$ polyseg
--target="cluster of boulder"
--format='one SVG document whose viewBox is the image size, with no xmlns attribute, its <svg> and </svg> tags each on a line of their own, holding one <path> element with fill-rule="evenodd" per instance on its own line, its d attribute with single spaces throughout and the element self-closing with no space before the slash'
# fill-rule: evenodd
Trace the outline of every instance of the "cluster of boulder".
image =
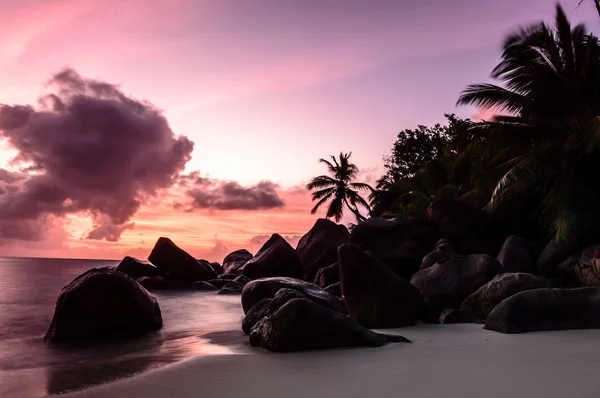
<svg viewBox="0 0 600 398">
<path fill-rule="evenodd" d="M 583 250 L 577 242 L 550 242 L 544 246 L 513 236 L 504 236 L 480 210 L 458 201 L 433 203 L 424 217 L 365 220 L 350 231 L 345 227 L 321 218 L 302 238 L 295 249 L 281 236 L 274 234 L 254 256 L 246 250 L 238 250 L 226 256 L 221 264 L 196 259 L 166 238 L 159 238 L 146 263 L 127 256 L 115 269 L 91 270 L 64 288 L 58 300 L 55 315 L 46 339 L 56 341 L 121 334 L 131 336 L 158 329 L 162 324 L 158 303 L 146 290 L 165 289 L 213 290 L 221 294 L 240 294 L 245 315 L 242 326 L 251 344 L 275 351 L 286 351 L 357 345 L 378 346 L 393 341 L 408 341 L 403 337 L 376 333 L 368 329 L 396 328 L 413 325 L 420 321 L 447 323 L 472 322 L 485 324 L 484 328 L 505 333 L 600 327 L 600 244 Z"/>
</svg>

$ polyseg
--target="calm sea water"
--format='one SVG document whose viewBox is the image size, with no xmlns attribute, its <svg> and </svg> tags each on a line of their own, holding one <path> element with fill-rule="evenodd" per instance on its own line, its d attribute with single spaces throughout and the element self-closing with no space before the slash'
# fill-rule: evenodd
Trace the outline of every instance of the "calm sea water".
<svg viewBox="0 0 600 398">
<path fill-rule="evenodd" d="M 82 273 L 91 268 L 117 265 L 117 261 L 14 258 L 0 258 L 0 398 L 21 398 L 38 397 L 65 392 L 133 375 L 140 372 L 198 355 L 223 354 L 232 353 L 227 347 L 212 344 L 209 340 L 200 336 L 207 333 L 239 329 L 242 316 L 239 296 L 223 296 L 208 292 L 154 292 L 162 311 L 164 326 L 160 331 L 132 342 L 106 345 L 74 345 L 56 347 L 43 343 L 42 339 L 51 321 L 56 300 L 61 288 Z"/>
</svg>

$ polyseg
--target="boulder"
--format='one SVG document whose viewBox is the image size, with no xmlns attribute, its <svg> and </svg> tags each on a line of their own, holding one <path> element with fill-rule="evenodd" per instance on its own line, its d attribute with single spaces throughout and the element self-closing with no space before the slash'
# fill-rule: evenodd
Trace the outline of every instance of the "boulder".
<svg viewBox="0 0 600 398">
<path fill-rule="evenodd" d="M 278 352 L 283 352 L 356 346 L 365 346 L 378 347 L 390 342 L 410 342 L 402 336 L 380 334 L 369 330 L 352 321 L 349 317 L 307 299 L 297 298 L 291 300 L 272 314 L 263 318 L 250 330 L 250 345 L 259 346 L 268 350 Z"/>
<path fill-rule="evenodd" d="M 576 255 L 571 255 L 557 266 L 556 269 L 559 274 L 559 277 L 571 280 L 575 279 L 579 280 L 576 274 L 576 267 L 578 267 L 580 259 L 580 256 Z"/>
<path fill-rule="evenodd" d="M 366 251 L 370 251 L 396 273 L 408 281 L 414 273 L 419 270 L 423 257 L 430 252 L 440 237 L 436 224 L 423 217 L 416 217 L 408 219 L 402 219 L 396 218 L 388 220 L 375 218 L 359 223 L 350 233 L 350 242 L 356 244 Z"/>
<path fill-rule="evenodd" d="M 224 258 L 222 267 L 225 274 L 235 274 L 246 262 L 250 260 L 253 256 L 250 252 L 245 249 L 241 249 L 233 252 L 229 254 Z"/>
<path fill-rule="evenodd" d="M 549 277 L 553 277 L 557 275 L 556 267 L 576 251 L 579 244 L 576 238 L 565 241 L 556 241 L 556 239 L 552 238 L 545 247 L 536 262 L 536 270 L 538 274 Z"/>
<path fill-rule="evenodd" d="M 573 289 L 536 289 L 524 291 L 512 296 L 498 304 L 489 315 L 485 324 L 485 329 L 506 333 L 519 333 L 537 331 L 568 330 L 573 329 L 600 329 L 600 288 L 585 287 Z"/>
<path fill-rule="evenodd" d="M 135 258 L 129 256 L 125 256 L 116 268 L 116 270 L 125 274 L 129 276 L 134 279 L 137 279 L 144 276 L 157 276 L 162 273 L 153 265 L 149 263 L 141 261 Z"/>
<path fill-rule="evenodd" d="M 330 285 L 324 288 L 324 290 L 338 297 L 342 297 L 341 286 L 341 282 L 337 282 L 335 283 Z"/>
<path fill-rule="evenodd" d="M 245 334 L 249 335 L 252 328 L 262 319 L 269 314 L 270 304 L 271 306 L 272 299 L 262 299 L 251 308 L 246 314 L 242 322 L 242 329 Z"/>
<path fill-rule="evenodd" d="M 254 257 L 245 264 L 241 270 L 242 274 L 252 279 L 271 277 L 284 277 L 301 278 L 303 274 L 303 269 L 295 250 L 289 244 L 284 238 L 277 234 L 273 234 L 269 240 L 265 243 Z"/>
<path fill-rule="evenodd" d="M 420 269 L 428 268 L 445 259 L 452 257 L 461 257 L 455 251 L 453 245 L 446 239 L 440 239 L 436 244 L 432 252 L 423 257 L 421 264 Z"/>
<path fill-rule="evenodd" d="M 323 288 L 332 284 L 340 281 L 339 265 L 337 261 L 335 263 L 325 267 L 321 268 L 318 270 L 313 283 Z"/>
<path fill-rule="evenodd" d="M 209 263 L 217 275 L 219 275 L 223 273 L 223 268 L 221 264 L 217 262 L 211 262 Z"/>
<path fill-rule="evenodd" d="M 445 309 L 441 314 L 439 318 L 439 323 L 444 324 L 472 323 L 483 323 L 483 320 L 474 317 L 470 314 L 460 310 L 452 309 Z"/>
<path fill-rule="evenodd" d="M 324 267 L 328 266 L 337 261 L 337 249 L 341 244 L 349 242 L 349 233 L 347 229 L 329 220 L 320 218 L 316 222 L 309 232 L 302 237 L 298 243 L 296 250 L 299 259 L 304 269 L 304 279 L 308 281 L 313 281 L 318 270 Z"/>
<path fill-rule="evenodd" d="M 74 279 L 71 283 L 63 288 L 58 298 L 53 318 L 44 340 L 50 342 L 74 341 L 78 340 L 128 338 L 139 336 L 149 332 L 156 331 L 162 327 L 162 316 L 158 303 L 154 297 L 133 279 L 123 273 L 110 269 L 95 268 L 88 271 Z"/>
<path fill-rule="evenodd" d="M 251 279 L 244 275 L 238 275 L 233 281 L 243 286 L 244 285 L 251 281 Z"/>
<path fill-rule="evenodd" d="M 217 279 L 223 280 L 227 280 L 229 281 L 233 280 L 239 276 L 240 275 L 232 274 L 226 273 L 228 274 L 225 274 L 219 275 Z"/>
<path fill-rule="evenodd" d="M 456 252 L 463 254 L 481 253 L 490 254 L 496 254 L 501 244 L 495 235 L 497 230 L 490 220 L 484 212 L 466 204 L 456 201 L 439 201 L 431 203 L 427 211 L 427 218 L 438 225 L 442 237 L 451 241 L 454 245 Z"/>
<path fill-rule="evenodd" d="M 600 245 L 595 245 L 585 249 L 582 253 L 576 265 L 575 263 L 574 270 L 575 276 L 580 286 L 596 287 L 600 286 Z"/>
<path fill-rule="evenodd" d="M 526 240 L 516 236 L 509 236 L 506 240 L 499 253 L 497 259 L 504 268 L 506 272 L 518 272 L 529 273 L 534 272 L 535 265 L 531 250 Z"/>
<path fill-rule="evenodd" d="M 217 278 L 217 275 L 210 264 L 198 261 L 189 254 L 180 248 L 168 238 L 160 237 L 156 243 L 148 259 L 153 264 L 159 269 L 175 278 L 191 282 L 200 281 L 204 281 Z"/>
<path fill-rule="evenodd" d="M 495 258 L 484 254 L 477 254 L 461 257 L 449 258 L 438 263 L 431 267 L 419 271 L 412 277 L 411 282 L 421 293 L 428 305 L 431 316 L 437 317 L 445 308 L 458 309 L 465 298 L 504 270 Z"/>
<path fill-rule="evenodd" d="M 481 287 L 475 292 L 468 296 L 463 302 L 460 308 L 463 312 L 470 314 L 475 318 L 486 319 L 490 312 L 501 302 L 507 298 L 516 294 L 522 291 L 540 288 L 552 288 L 557 287 L 556 283 L 552 280 L 541 276 L 525 273 L 503 273 L 495 276 L 492 280 Z"/>
<path fill-rule="evenodd" d="M 241 294 L 243 289 L 244 285 L 234 281 L 231 281 L 231 282 L 222 287 L 218 292 L 218 294 L 223 295 L 231 294 L 234 295 Z"/>
<path fill-rule="evenodd" d="M 284 305 L 291 300 L 295 298 L 299 298 L 308 299 L 302 293 L 296 290 L 287 288 L 282 288 L 275 294 L 272 300 L 269 310 L 269 314 L 276 311 Z"/>
<path fill-rule="evenodd" d="M 185 281 L 164 276 L 153 276 L 151 277 L 142 277 L 137 279 L 137 282 L 145 288 L 149 290 L 164 290 L 181 289 L 185 288 L 191 284 Z"/>
<path fill-rule="evenodd" d="M 414 325 L 425 312 L 425 304 L 418 290 L 407 281 L 396 274 L 369 252 L 363 252 L 358 246 L 351 244 L 344 244 L 338 248 L 342 296 L 350 317 L 361 325 L 368 328 L 393 328 Z"/>
<path fill-rule="evenodd" d="M 265 298 L 273 298 L 278 291 L 283 288 L 287 288 L 297 290 L 309 299 L 334 310 L 345 314 L 346 310 L 343 301 L 339 298 L 329 293 L 312 283 L 297 279 L 285 277 L 274 277 L 255 280 L 248 283 L 243 287 L 241 302 L 245 314 L 259 301 Z"/>
</svg>

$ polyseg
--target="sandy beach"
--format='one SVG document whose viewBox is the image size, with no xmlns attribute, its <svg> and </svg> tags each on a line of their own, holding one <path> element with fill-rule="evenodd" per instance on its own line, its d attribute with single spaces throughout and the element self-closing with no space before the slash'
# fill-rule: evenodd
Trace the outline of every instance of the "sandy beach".
<svg viewBox="0 0 600 398">
<path fill-rule="evenodd" d="M 392 344 L 379 348 L 329 350 L 284 354 L 276 354 L 246 346 L 243 336 L 237 332 L 225 333 L 215 336 L 214 343 L 228 344 L 232 354 L 199 357 L 136 376 L 82 391 L 66 394 L 60 397 L 144 397 L 200 397 L 368 397 L 385 395 L 408 397 L 503 397 L 517 397 L 572 398 L 597 397 L 600 386 L 597 370 L 600 366 L 600 330 L 583 330 L 506 335 L 483 330 L 481 325 L 424 325 L 385 331 L 401 334 L 412 340 L 413 344 Z"/>
</svg>

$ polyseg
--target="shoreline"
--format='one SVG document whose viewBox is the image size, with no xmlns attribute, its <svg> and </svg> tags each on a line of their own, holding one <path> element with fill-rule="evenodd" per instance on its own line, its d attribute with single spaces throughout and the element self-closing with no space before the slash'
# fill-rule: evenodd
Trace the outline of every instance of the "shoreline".
<svg viewBox="0 0 600 398">
<path fill-rule="evenodd" d="M 504 398 L 508 396 L 521 397 L 596 397 L 600 386 L 596 370 L 600 364 L 600 330 L 578 330 L 507 335 L 485 330 L 479 325 L 468 324 L 450 325 L 421 325 L 399 329 L 385 329 L 386 333 L 400 334 L 412 340 L 413 344 L 399 343 L 377 348 L 359 348 L 312 351 L 281 354 L 253 348 L 240 342 L 234 331 L 220 332 L 218 336 L 211 336 L 211 344 L 229 342 L 232 354 L 198 356 L 114 382 L 52 397 L 90 398 L 111 396 L 136 397 L 175 397 L 182 398 L 202 396 L 213 397 L 245 396 L 254 397 L 366 397 L 382 393 L 415 397 L 463 397 L 476 396 Z"/>
</svg>

